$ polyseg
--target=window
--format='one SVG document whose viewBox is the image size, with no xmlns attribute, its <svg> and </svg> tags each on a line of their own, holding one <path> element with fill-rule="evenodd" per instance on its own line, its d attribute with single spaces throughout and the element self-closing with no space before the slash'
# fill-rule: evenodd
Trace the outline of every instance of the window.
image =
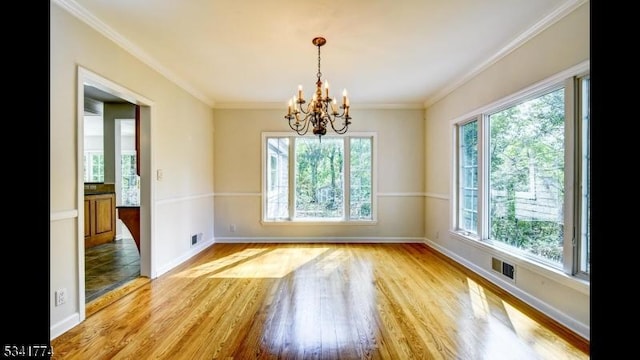
<svg viewBox="0 0 640 360">
<path fill-rule="evenodd" d="M 373 191 L 373 135 L 325 136 L 320 139 L 314 136 L 293 136 L 289 134 L 264 134 L 264 188 L 263 192 L 264 206 L 263 217 L 265 221 L 370 221 L 374 220 Z"/>
<path fill-rule="evenodd" d="M 461 199 L 460 208 L 460 229 L 472 234 L 477 234 L 478 212 L 478 148 L 477 150 L 478 142 L 477 122 L 476 120 L 460 125 L 459 160 L 460 167 L 459 172 L 460 179 L 459 184 L 459 191 Z"/>
<path fill-rule="evenodd" d="M 564 221 L 563 207 L 564 199 L 564 88 L 560 88 L 485 116 L 489 130 L 487 159 L 489 168 L 487 198 L 489 210 L 488 215 L 489 239 L 515 247 L 540 258 L 555 263 L 560 263 L 562 258 Z"/>
<path fill-rule="evenodd" d="M 104 156 L 102 151 L 97 152 L 84 152 L 84 182 L 104 182 Z"/>
<path fill-rule="evenodd" d="M 136 156 L 135 151 L 124 151 L 121 155 L 121 173 L 122 181 L 121 204 L 127 206 L 136 205 L 140 205 L 139 194 L 140 194 L 139 181 L 139 177 L 136 172 Z"/>
<path fill-rule="evenodd" d="M 543 84 L 484 109 L 455 123 L 456 155 L 454 230 L 471 240 L 485 242 L 501 250 L 527 259 L 532 262 L 553 267 L 579 277 L 588 279 L 590 256 L 590 190 L 589 77 L 577 75 Z"/>
<path fill-rule="evenodd" d="M 266 195 L 266 218 L 272 220 L 281 219 L 285 219 L 289 217 L 289 182 L 288 178 L 289 170 L 289 138 L 267 138 L 267 153 L 270 160 L 268 163 L 271 168 L 267 170 L 270 175 L 268 182 L 268 191 Z"/>
<path fill-rule="evenodd" d="M 270 176 L 269 183 L 270 185 L 269 190 L 270 192 L 276 190 L 278 186 L 279 182 L 278 173 L 278 156 L 275 154 L 270 154 L 269 171 Z"/>
</svg>

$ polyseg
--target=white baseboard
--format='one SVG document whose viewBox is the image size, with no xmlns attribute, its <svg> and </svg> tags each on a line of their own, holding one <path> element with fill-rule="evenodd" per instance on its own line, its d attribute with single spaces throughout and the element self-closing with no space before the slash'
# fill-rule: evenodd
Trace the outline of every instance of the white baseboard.
<svg viewBox="0 0 640 360">
<path fill-rule="evenodd" d="M 190 248 L 190 250 L 183 255 L 164 265 L 159 267 L 155 273 L 153 278 L 156 278 L 171 270 L 201 252 L 215 243 L 213 239 L 210 239 L 205 241 Z"/>
<path fill-rule="evenodd" d="M 55 324 L 50 327 L 50 341 L 56 338 L 80 323 L 80 317 L 79 313 L 75 313 L 70 316 Z"/>
<path fill-rule="evenodd" d="M 424 243 L 424 238 L 418 237 L 215 237 L 215 243 L 306 243 L 304 242 L 313 243 Z"/>
</svg>

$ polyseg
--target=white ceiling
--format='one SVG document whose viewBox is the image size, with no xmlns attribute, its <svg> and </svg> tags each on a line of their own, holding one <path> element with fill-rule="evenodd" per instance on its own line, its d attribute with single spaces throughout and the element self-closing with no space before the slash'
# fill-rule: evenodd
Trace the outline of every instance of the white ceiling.
<svg viewBox="0 0 640 360">
<path fill-rule="evenodd" d="M 102 108 L 99 109 L 99 114 L 95 115 L 86 112 L 86 108 L 85 107 L 84 124 L 84 136 L 103 136 L 103 121 Z M 101 102 L 120 103 L 127 103 L 128 101 L 90 85 L 84 84 L 84 96 Z M 121 136 L 134 136 L 135 132 L 135 119 L 121 119 L 120 126 Z"/>
<path fill-rule="evenodd" d="M 113 40 L 195 96 L 214 107 L 243 107 L 267 103 L 284 108 L 300 83 L 309 95 L 315 83 L 317 70 L 317 49 L 311 42 L 315 36 L 324 36 L 328 43 L 321 48 L 321 70 L 324 80 L 329 80 L 333 94 L 340 94 L 344 87 L 348 90 L 353 112 L 359 107 L 395 106 L 408 107 L 429 105 L 582 3 L 587 0 L 258 0 L 53 0 Z"/>
<path fill-rule="evenodd" d="M 84 136 L 102 136 L 104 132 L 103 131 L 103 115 L 84 115 Z M 121 119 L 121 136 L 134 136 L 135 132 L 135 119 Z"/>
</svg>

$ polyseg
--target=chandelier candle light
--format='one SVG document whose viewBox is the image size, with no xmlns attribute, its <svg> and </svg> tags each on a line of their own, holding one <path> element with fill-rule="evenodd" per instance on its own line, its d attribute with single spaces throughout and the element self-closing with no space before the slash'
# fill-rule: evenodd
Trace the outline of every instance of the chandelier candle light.
<svg viewBox="0 0 640 360">
<path fill-rule="evenodd" d="M 342 103 L 338 108 L 337 103 L 335 98 L 331 98 L 329 94 L 329 83 L 325 80 L 323 89 L 322 74 L 320 68 L 320 48 L 326 43 L 326 39 L 322 37 L 316 37 L 311 41 L 318 49 L 318 68 L 316 85 L 316 89 L 312 99 L 306 108 L 302 105 L 306 103 L 303 93 L 302 85 L 299 85 L 297 93 L 288 103 L 288 111 L 285 117 L 288 121 L 290 127 L 300 135 L 305 135 L 308 131 L 310 126 L 313 126 L 313 134 L 318 135 L 320 139 L 327 131 L 328 123 L 334 131 L 339 134 L 343 134 L 347 132 L 350 123 L 349 109 L 350 107 L 346 89 L 343 90 L 342 97 Z M 341 125 L 337 126 L 336 123 L 339 119 L 343 120 Z"/>
</svg>

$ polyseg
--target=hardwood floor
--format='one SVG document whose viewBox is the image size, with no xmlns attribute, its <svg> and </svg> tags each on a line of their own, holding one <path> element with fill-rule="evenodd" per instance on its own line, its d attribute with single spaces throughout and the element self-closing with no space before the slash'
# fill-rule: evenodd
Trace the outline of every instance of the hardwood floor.
<svg viewBox="0 0 640 360">
<path fill-rule="evenodd" d="M 215 244 L 200 254 L 160 277 L 144 284 L 88 317 L 85 321 L 52 341 L 55 359 L 410 359 L 589 359 L 589 342 L 422 244 Z"/>
</svg>

